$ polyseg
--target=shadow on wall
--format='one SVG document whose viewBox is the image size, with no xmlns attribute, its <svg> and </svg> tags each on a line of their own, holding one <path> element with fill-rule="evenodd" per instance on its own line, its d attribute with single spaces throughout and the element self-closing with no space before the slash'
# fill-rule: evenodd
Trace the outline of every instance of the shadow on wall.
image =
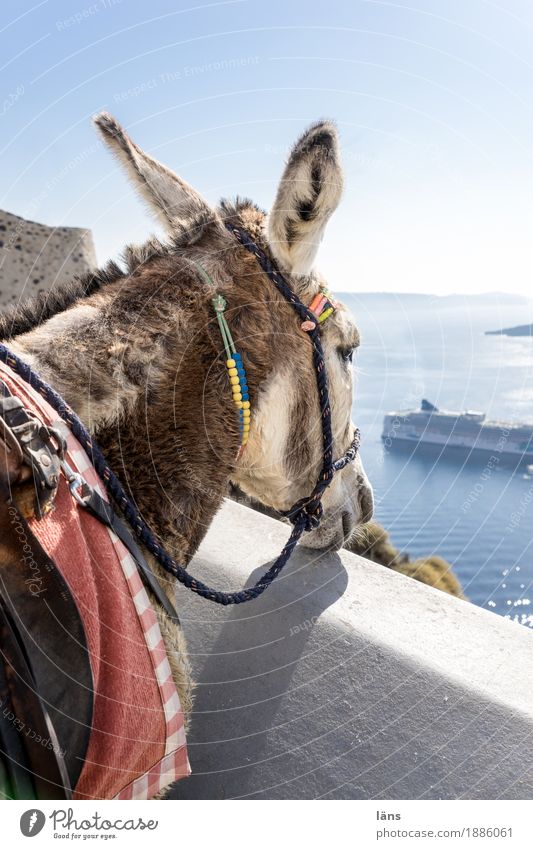
<svg viewBox="0 0 533 849">
<path fill-rule="evenodd" d="M 361 526 L 344 547 L 349 551 L 427 585 L 459 598 L 465 598 L 460 584 L 450 564 L 438 555 L 433 554 L 412 561 L 408 554 L 400 552 L 393 544 L 387 531 L 376 522 L 372 521 Z M 280 519 L 276 512 L 252 500 L 235 487 L 231 487 L 229 495 L 233 499 L 273 518 Z"/>
<path fill-rule="evenodd" d="M 244 796 L 266 798 L 286 787 L 292 793 L 304 760 L 309 760 L 309 769 L 316 768 L 318 728 L 337 727 L 336 707 L 353 702 L 353 693 L 364 686 L 366 670 L 357 666 L 362 652 L 347 652 L 344 633 L 334 617 L 323 617 L 324 612 L 346 594 L 349 575 L 338 555 L 314 556 L 310 561 L 309 552 L 297 548 L 278 580 L 250 606 L 244 604 L 205 610 L 202 599 L 180 591 L 180 612 L 188 626 L 189 654 L 193 664 L 196 687 L 188 744 L 194 774 L 186 781 L 177 783 L 168 796 L 173 799 L 203 799 Z M 272 563 L 268 562 L 255 569 L 246 585 L 253 585 Z M 335 684 L 341 669 L 342 685 Z M 197 567 L 201 573 L 203 565 L 200 557 Z"/>
</svg>

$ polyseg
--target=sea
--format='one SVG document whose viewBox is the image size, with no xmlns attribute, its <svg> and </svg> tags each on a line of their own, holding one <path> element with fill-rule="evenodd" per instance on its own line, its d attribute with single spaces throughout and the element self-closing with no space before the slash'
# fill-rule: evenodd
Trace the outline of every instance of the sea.
<svg viewBox="0 0 533 849">
<path fill-rule="evenodd" d="M 374 489 L 376 504 L 375 518 L 385 527 L 396 547 L 414 558 L 434 553 L 449 561 L 471 602 L 533 629 L 533 476 L 525 467 L 474 458 L 451 458 L 445 451 L 408 453 L 385 450 L 381 438 L 384 413 L 418 408 L 423 397 L 440 408 L 455 411 L 474 410 L 486 413 L 488 418 L 514 422 L 531 422 L 533 428 L 533 337 L 490 336 L 484 332 L 533 322 L 533 300 L 501 294 L 450 297 L 383 294 L 345 294 L 341 298 L 351 309 L 361 334 L 361 346 L 354 359 L 355 387 L 353 418 L 362 432 L 361 458 Z"/>
</svg>

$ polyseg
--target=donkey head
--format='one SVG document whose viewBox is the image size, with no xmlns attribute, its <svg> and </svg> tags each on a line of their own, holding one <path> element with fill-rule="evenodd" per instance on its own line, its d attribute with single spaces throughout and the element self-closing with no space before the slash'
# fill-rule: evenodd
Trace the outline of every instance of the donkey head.
<svg viewBox="0 0 533 849">
<path fill-rule="evenodd" d="M 228 217 L 247 229 L 257 243 L 270 254 L 304 303 L 309 304 L 325 281 L 313 269 L 314 259 L 328 220 L 340 201 L 342 177 L 336 128 L 326 121 L 313 125 L 294 146 L 281 179 L 271 212 L 267 215 L 250 202 L 224 203 L 215 210 L 183 180 L 141 150 L 111 116 L 104 113 L 95 119 L 102 136 L 124 166 L 137 189 L 179 246 L 180 256 L 201 262 L 216 282 L 227 291 L 229 304 L 233 292 L 241 310 L 234 323 L 242 330 L 239 346 L 250 363 L 249 381 L 252 394 L 252 421 L 248 445 L 230 472 L 231 479 L 256 500 L 277 510 L 285 510 L 312 491 L 322 463 L 322 433 L 309 336 L 299 329 L 299 321 L 272 284 L 223 226 Z M 357 330 L 346 308 L 340 304 L 323 325 L 322 340 L 329 381 L 335 456 L 342 455 L 351 442 L 355 431 L 351 419 L 352 397 L 352 356 L 360 341 Z M 372 513 L 372 493 L 359 458 L 336 476 L 323 498 L 324 516 L 320 527 L 304 536 L 306 546 L 340 548 L 358 524 L 369 520 Z M 260 327 L 251 328 L 249 314 L 259 317 Z"/>
</svg>

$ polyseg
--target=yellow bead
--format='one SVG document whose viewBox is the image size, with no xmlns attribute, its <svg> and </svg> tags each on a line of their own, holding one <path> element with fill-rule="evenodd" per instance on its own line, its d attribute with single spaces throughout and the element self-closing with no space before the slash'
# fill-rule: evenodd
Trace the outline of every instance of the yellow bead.
<svg viewBox="0 0 533 849">
<path fill-rule="evenodd" d="M 234 401 L 237 408 L 240 409 L 242 408 L 242 403 L 244 402 L 237 400 Z"/>
<path fill-rule="evenodd" d="M 246 423 L 244 423 L 243 426 L 243 431 L 244 433 L 248 433 L 249 429 L 250 429 L 250 425 Z"/>
<path fill-rule="evenodd" d="M 226 362 L 226 366 L 229 368 L 231 368 L 235 367 L 236 364 L 234 359 L 228 359 Z"/>
<path fill-rule="evenodd" d="M 239 386 L 240 384 L 239 377 L 237 376 L 233 376 L 235 377 L 230 377 L 230 383 L 234 386 Z"/>
<path fill-rule="evenodd" d="M 243 420 L 246 421 L 250 421 L 250 411 L 246 410 L 243 410 Z"/>
<path fill-rule="evenodd" d="M 243 401 L 243 409 L 249 409 L 250 407 L 250 402 L 248 401 Z"/>
<path fill-rule="evenodd" d="M 236 368 L 232 367 L 228 369 L 228 373 L 230 377 L 238 376 L 238 372 Z"/>
<path fill-rule="evenodd" d="M 242 394 L 239 392 L 234 392 L 233 395 L 233 400 L 237 402 L 237 401 L 240 402 L 242 401 Z"/>
</svg>

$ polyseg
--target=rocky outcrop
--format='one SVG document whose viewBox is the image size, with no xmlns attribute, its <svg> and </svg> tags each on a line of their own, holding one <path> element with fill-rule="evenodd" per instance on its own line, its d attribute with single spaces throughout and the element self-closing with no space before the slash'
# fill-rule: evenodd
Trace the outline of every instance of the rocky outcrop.
<svg viewBox="0 0 533 849">
<path fill-rule="evenodd" d="M 345 546 L 347 550 L 373 561 L 413 579 L 459 598 L 464 598 L 462 588 L 450 564 L 441 557 L 435 554 L 431 554 L 414 560 L 410 558 L 409 554 L 401 552 L 394 546 L 387 531 L 376 522 L 372 521 L 360 527 Z"/>
<path fill-rule="evenodd" d="M 528 324 L 526 325 L 522 325 L 509 328 L 505 328 L 498 330 L 486 331 L 484 335 L 497 335 L 516 336 L 520 337 L 527 336 L 533 336 L 533 324 Z"/>
<path fill-rule="evenodd" d="M 96 267 L 96 258 L 91 231 L 84 228 L 60 227 L 51 227 L 24 219 L 11 213 L 0 211 L 0 305 L 5 305 L 15 302 L 21 297 L 27 297 L 49 289 L 54 285 L 68 281 L 73 277 Z"/>
</svg>

